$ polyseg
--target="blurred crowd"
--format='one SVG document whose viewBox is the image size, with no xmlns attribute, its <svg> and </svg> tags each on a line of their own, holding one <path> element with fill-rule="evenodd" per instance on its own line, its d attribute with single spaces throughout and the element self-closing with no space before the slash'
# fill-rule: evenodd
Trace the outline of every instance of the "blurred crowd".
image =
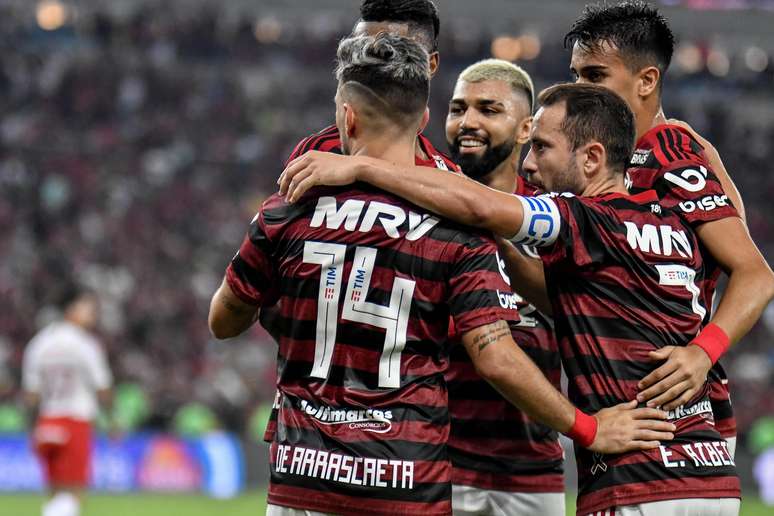
<svg viewBox="0 0 774 516">
<path fill-rule="evenodd" d="M 232 341 L 216 342 L 209 336 L 206 321 L 209 300 L 261 201 L 273 192 L 285 159 L 299 139 L 333 122 L 333 63 L 337 39 L 348 32 L 354 20 L 319 15 L 286 25 L 272 18 L 236 17 L 205 10 L 175 12 L 164 6 L 115 18 L 104 13 L 85 13 L 56 30 L 43 30 L 31 19 L 2 8 L 0 78 L 0 403 L 18 403 L 22 349 L 39 327 L 56 315 L 50 305 L 63 278 L 75 278 L 98 291 L 102 301 L 102 336 L 117 381 L 140 386 L 150 405 L 140 425 L 168 429 L 181 407 L 193 401 L 209 409 L 220 426 L 241 432 L 248 428 L 249 415 L 272 400 L 275 344 L 259 327 Z M 774 104 L 772 66 L 755 74 L 737 70 L 732 61 L 724 78 L 700 68 L 687 72 L 677 69 L 666 85 L 667 114 L 686 120 L 717 146 L 746 201 L 750 229 L 766 258 L 774 257 Z M 774 347 L 774 307 L 770 307 L 760 323 L 726 359 L 742 432 L 762 413 L 774 413 Z M 446 104 L 457 73 L 472 61 L 491 56 L 493 36 L 484 27 L 457 29 L 454 21 L 442 20 L 441 71 L 434 80 L 428 136 L 442 149 Z M 519 62 L 532 73 L 538 88 L 567 79 L 569 55 L 559 41 L 544 40 L 533 60 Z"/>
</svg>

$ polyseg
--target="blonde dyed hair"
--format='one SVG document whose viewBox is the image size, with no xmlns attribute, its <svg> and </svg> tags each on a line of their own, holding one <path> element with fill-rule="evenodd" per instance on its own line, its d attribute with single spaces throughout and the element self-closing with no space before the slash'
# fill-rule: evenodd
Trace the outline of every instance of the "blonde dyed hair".
<svg viewBox="0 0 774 516">
<path fill-rule="evenodd" d="M 529 74 L 519 66 L 507 61 L 498 59 L 486 59 L 473 64 L 461 72 L 458 79 L 467 82 L 474 83 L 492 80 L 501 81 L 509 84 L 514 91 L 520 91 L 527 95 L 530 106 L 530 110 L 534 109 L 534 104 L 535 98 L 533 82 Z"/>
</svg>

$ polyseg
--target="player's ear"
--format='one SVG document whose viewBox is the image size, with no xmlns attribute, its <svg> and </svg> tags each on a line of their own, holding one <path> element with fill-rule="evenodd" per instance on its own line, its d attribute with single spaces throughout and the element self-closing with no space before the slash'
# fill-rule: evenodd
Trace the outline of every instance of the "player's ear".
<svg viewBox="0 0 774 516">
<path fill-rule="evenodd" d="M 519 123 L 517 131 L 516 142 L 519 145 L 523 145 L 529 142 L 530 135 L 532 124 L 533 116 L 528 116 L 521 120 Z"/>
<path fill-rule="evenodd" d="M 641 98 L 646 98 L 651 96 L 655 92 L 657 92 L 660 78 L 660 72 L 658 68 L 654 66 L 650 66 L 642 69 L 638 74 L 637 94 Z"/>
<path fill-rule="evenodd" d="M 439 67 L 440 61 L 440 57 L 439 52 L 435 51 L 435 52 L 431 53 L 429 59 L 429 66 L 431 78 L 435 75 Z"/>
<path fill-rule="evenodd" d="M 430 112 L 429 107 L 426 107 L 423 114 L 417 133 L 417 134 L 421 134 L 424 130 L 429 122 L 430 116 Z"/>
<path fill-rule="evenodd" d="M 358 120 L 357 114 L 350 103 L 343 103 L 342 107 L 344 111 L 344 128 L 346 136 L 350 138 L 354 136 Z"/>
<path fill-rule="evenodd" d="M 600 142 L 593 141 L 586 145 L 585 154 L 585 158 L 583 164 L 583 172 L 585 177 L 589 178 L 597 174 L 602 169 L 605 167 L 607 158 L 605 148 Z"/>
</svg>

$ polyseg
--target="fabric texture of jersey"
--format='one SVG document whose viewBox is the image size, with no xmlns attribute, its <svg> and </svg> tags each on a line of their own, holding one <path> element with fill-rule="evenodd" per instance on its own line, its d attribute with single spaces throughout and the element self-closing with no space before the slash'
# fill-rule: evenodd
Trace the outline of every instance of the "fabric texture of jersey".
<svg viewBox="0 0 774 516">
<path fill-rule="evenodd" d="M 268 199 L 252 223 L 247 237 L 227 270 L 226 278 L 233 292 L 248 303 L 264 306 L 279 302 L 277 376 L 278 399 L 277 424 L 271 448 L 270 503 L 304 509 L 345 514 L 362 514 L 366 502 L 369 514 L 446 514 L 450 513 L 451 469 L 446 450 L 449 430 L 447 392 L 443 374 L 448 365 L 448 329 L 450 317 L 458 331 L 465 332 L 500 320 L 518 322 L 518 311 L 501 303 L 498 292 L 511 293 L 499 271 L 493 239 L 438 219 L 393 196 L 364 185 L 355 189 L 316 188 L 292 206 L 276 195 Z"/>
<path fill-rule="evenodd" d="M 648 352 L 668 345 L 685 346 L 700 330 L 707 306 L 699 286 L 704 278 L 704 266 L 695 234 L 681 217 L 659 205 L 656 193 L 651 191 L 634 196 L 610 194 L 593 198 L 555 197 L 561 215 L 561 228 L 555 244 L 539 249 L 543 260 L 549 297 L 552 301 L 556 336 L 567 376 L 569 397 L 581 410 L 590 413 L 636 398 L 638 381 L 659 365 L 649 360 Z M 576 447 L 579 479 L 578 514 L 589 514 L 609 507 L 680 498 L 718 498 L 739 497 L 739 481 L 725 442 L 715 428 L 709 398 L 709 384 L 686 405 L 670 413 L 669 419 L 676 425 L 675 439 L 654 450 L 604 456 Z"/>
<path fill-rule="evenodd" d="M 627 173 L 630 192 L 634 194 L 652 189 L 657 192 L 662 206 L 672 209 L 684 217 L 692 227 L 720 219 L 739 216 L 714 173 L 700 144 L 682 127 L 663 123 L 653 128 L 639 139 Z M 727 374 L 719 361 L 710 371 L 710 395 L 718 431 L 726 438 L 736 436 L 736 424 L 731 403 Z M 704 251 L 706 274 L 702 287 L 710 306 L 722 271 L 708 252 Z"/>
<path fill-rule="evenodd" d="M 23 360 L 23 385 L 25 390 L 39 394 L 40 398 L 40 417 L 67 417 L 86 421 L 90 421 L 97 415 L 98 407 L 96 391 L 109 388 L 112 383 L 112 377 L 104 354 L 97 340 L 86 331 L 78 326 L 68 322 L 57 322 L 49 325 L 42 330 L 31 340 L 26 349 Z"/>
<path fill-rule="evenodd" d="M 452 483 L 487 490 L 532 493 L 564 493 L 563 462 L 563 451 L 556 432 L 541 424 L 532 421 L 528 416 L 508 402 L 487 382 L 479 377 L 464 347 L 454 343 L 459 335 L 449 335 L 452 342 L 450 367 L 445 376 L 448 384 L 451 427 L 449 442 L 449 455 L 453 465 Z M 541 370 L 557 390 L 561 390 L 561 363 L 551 321 L 515 293 L 511 297 L 518 309 L 521 321 L 511 328 L 514 340 Z M 516 194 L 531 195 L 537 190 L 518 176 Z M 533 249 L 523 249 L 523 252 L 536 256 Z M 505 265 L 501 262 L 501 269 L 505 275 Z"/>
</svg>

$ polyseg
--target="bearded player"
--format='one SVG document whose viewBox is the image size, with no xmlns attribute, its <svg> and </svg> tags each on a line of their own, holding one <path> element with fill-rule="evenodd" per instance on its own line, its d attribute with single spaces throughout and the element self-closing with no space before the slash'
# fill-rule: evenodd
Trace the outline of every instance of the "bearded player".
<svg viewBox="0 0 774 516">
<path fill-rule="evenodd" d="M 508 402 L 484 380 L 477 375 L 470 359 L 461 345 L 451 347 L 449 369 L 445 375 L 448 384 L 451 424 L 448 448 L 452 464 L 453 510 L 455 515 L 538 514 L 549 516 L 564 516 L 565 510 L 563 452 L 555 431 L 532 420 Z M 518 173 L 522 146 L 528 142 L 534 93 L 532 80 L 524 70 L 506 61 L 492 59 L 474 63 L 460 74 L 450 101 L 446 124 L 446 135 L 452 157 L 465 175 L 494 189 L 527 195 L 532 189 Z M 556 388 L 560 388 L 560 359 L 550 320 L 515 294 L 511 299 L 504 295 L 503 301 L 518 306 L 521 322 L 511 327 L 513 339 L 543 372 Z"/>
</svg>

